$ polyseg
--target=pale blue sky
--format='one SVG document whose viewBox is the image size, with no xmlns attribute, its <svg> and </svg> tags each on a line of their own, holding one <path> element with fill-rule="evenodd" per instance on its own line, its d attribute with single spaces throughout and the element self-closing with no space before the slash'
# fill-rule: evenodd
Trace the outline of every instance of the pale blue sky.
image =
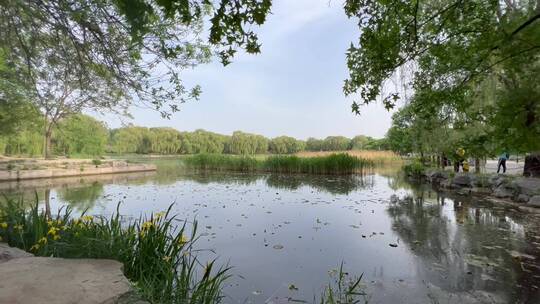
<svg viewBox="0 0 540 304">
<path fill-rule="evenodd" d="M 345 53 L 349 45 L 358 38 L 358 29 L 354 20 L 347 20 L 340 1 L 318 0 L 276 0 L 267 22 L 258 30 L 263 52 L 257 55 L 241 54 L 235 57 L 233 63 L 224 68 L 217 60 L 211 64 L 199 66 L 183 75 L 187 84 L 201 84 L 203 92 L 199 101 L 187 103 L 169 120 L 161 118 L 159 114 L 146 109 L 131 109 L 134 119 L 123 121 L 149 127 L 170 126 L 182 131 L 191 131 L 200 128 L 225 134 L 238 130 L 260 134 L 270 137 L 288 135 L 303 139 L 310 137 L 325 137 L 331 135 L 353 136 L 359 134 L 382 138 L 390 125 L 391 115 L 378 103 L 363 108 L 360 117 L 351 113 L 351 100 L 346 99 L 342 91 L 343 80 L 347 77 Z M 110 117 L 105 119 L 109 127 L 120 127 L 120 119 Z"/>
</svg>

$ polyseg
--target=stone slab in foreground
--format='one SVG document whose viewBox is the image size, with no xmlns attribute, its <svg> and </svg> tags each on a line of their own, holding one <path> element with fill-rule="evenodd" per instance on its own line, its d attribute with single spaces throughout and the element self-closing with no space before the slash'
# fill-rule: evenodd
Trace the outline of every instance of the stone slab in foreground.
<svg viewBox="0 0 540 304">
<path fill-rule="evenodd" d="M 69 259 L 38 257 L 26 257 L 22 258 L 15 258 L 0 264 L 0 303 L 10 303 L 14 304 L 23 303 L 53 303 L 57 304 L 72 303 L 96 303 L 111 304 L 116 303 L 127 294 L 132 292 L 131 285 L 122 272 L 122 264 L 114 260 L 88 259 Z"/>
<path fill-rule="evenodd" d="M 34 256 L 30 253 L 29 253 L 17 248 L 11 247 L 5 243 L 0 243 L 0 263 L 3 263 L 13 259 L 19 258 L 23 258 L 32 257 Z M 1 277 L 0 277 L 0 281 L 3 278 Z M 0 282 L 1 285 L 1 281 Z"/>
</svg>

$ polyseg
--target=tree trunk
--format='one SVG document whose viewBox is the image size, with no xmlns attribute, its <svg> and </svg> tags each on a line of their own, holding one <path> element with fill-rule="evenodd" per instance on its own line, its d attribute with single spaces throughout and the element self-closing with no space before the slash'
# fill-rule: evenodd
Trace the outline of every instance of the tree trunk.
<svg viewBox="0 0 540 304">
<path fill-rule="evenodd" d="M 52 123 L 47 123 L 46 126 L 44 136 L 44 145 L 43 154 L 45 159 L 47 159 L 51 157 L 51 148 L 52 128 Z"/>
<path fill-rule="evenodd" d="M 530 154 L 525 157 L 523 176 L 532 177 L 540 177 L 540 151 L 536 151 L 536 152 Z"/>
</svg>

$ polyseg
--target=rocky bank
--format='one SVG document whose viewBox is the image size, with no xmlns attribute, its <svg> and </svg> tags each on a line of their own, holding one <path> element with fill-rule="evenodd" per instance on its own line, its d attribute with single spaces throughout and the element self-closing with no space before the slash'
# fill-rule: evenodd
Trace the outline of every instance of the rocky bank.
<svg viewBox="0 0 540 304">
<path fill-rule="evenodd" d="M 509 201 L 531 207 L 540 208 L 540 178 L 528 177 L 520 177 L 497 174 L 485 175 L 486 174 L 463 173 L 457 173 L 439 170 L 428 170 L 419 176 L 409 176 L 412 178 L 421 179 L 430 183 L 439 190 L 446 191 L 454 191 L 463 195 L 475 195 Z"/>
</svg>

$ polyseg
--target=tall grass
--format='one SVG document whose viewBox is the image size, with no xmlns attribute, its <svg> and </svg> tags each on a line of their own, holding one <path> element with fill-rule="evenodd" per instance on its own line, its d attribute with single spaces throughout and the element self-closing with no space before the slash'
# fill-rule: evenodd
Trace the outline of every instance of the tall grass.
<svg viewBox="0 0 540 304">
<path fill-rule="evenodd" d="M 356 278 L 350 277 L 348 273 L 343 270 L 343 263 L 341 263 L 340 267 L 335 273 L 335 278 L 334 282 L 328 284 L 320 296 L 320 304 L 353 304 L 362 303 L 367 304 L 370 300 L 361 283 L 363 275 Z"/>
<path fill-rule="evenodd" d="M 317 174 L 351 174 L 360 172 L 374 165 L 371 161 L 342 153 L 343 154 L 331 154 L 327 156 L 307 158 L 289 155 L 284 155 L 270 156 L 265 159 L 259 159 L 247 156 L 216 155 L 212 154 L 201 154 L 190 156 L 183 158 L 183 162 L 186 167 L 201 170 L 230 171 L 251 172 L 294 173 Z"/>
<path fill-rule="evenodd" d="M 327 156 L 333 154 L 347 154 L 351 156 L 371 161 L 376 165 L 390 164 L 394 163 L 398 163 L 403 161 L 401 157 L 397 154 L 391 151 L 365 150 L 350 150 L 346 151 L 338 151 L 340 152 L 332 151 L 319 151 L 315 152 L 311 151 L 303 151 L 296 154 L 296 156 L 303 157 L 316 157 Z"/>
<path fill-rule="evenodd" d="M 109 218 L 101 216 L 94 217 L 82 214 L 81 218 L 72 218 L 70 208 L 60 209 L 56 215 L 50 216 L 39 210 L 37 203 L 29 209 L 24 207 L 23 202 L 7 198 L 5 204 L 0 206 L 0 240 L 39 256 L 50 256 L 68 258 L 101 258 L 114 259 L 123 263 L 123 271 L 127 278 L 134 283 L 143 298 L 154 303 L 170 303 L 203 304 L 219 303 L 222 297 L 221 291 L 223 283 L 228 277 L 228 267 L 215 267 L 215 261 L 211 261 L 203 267 L 194 254 L 194 245 L 197 239 L 195 222 L 188 237 L 185 225 L 175 226 L 175 216 L 170 216 L 171 207 L 165 212 L 153 214 L 125 223 L 121 219 L 118 211 Z"/>
</svg>

